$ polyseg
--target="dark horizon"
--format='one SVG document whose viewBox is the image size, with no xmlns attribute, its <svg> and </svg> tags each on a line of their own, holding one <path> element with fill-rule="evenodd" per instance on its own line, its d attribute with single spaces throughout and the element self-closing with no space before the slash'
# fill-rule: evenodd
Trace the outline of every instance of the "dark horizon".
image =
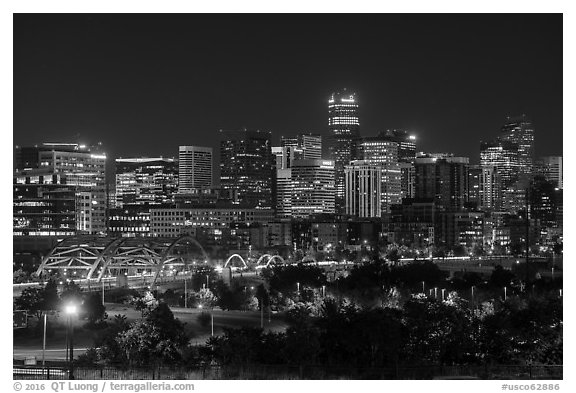
<svg viewBox="0 0 576 393">
<path fill-rule="evenodd" d="M 472 14 L 426 15 L 353 14 L 347 15 L 48 15 L 16 14 L 14 18 L 14 145 L 30 145 L 47 141 L 95 143 L 101 141 L 110 158 L 137 156 L 177 156 L 178 145 L 212 146 L 218 159 L 218 129 L 250 128 L 271 131 L 275 146 L 281 137 L 307 131 L 327 135 L 327 97 L 343 87 L 358 93 L 361 136 L 373 136 L 383 129 L 405 128 L 418 136 L 417 151 L 449 152 L 470 157 L 471 162 L 478 162 L 480 140 L 494 139 L 508 116 L 525 114 L 534 122 L 536 155 L 562 155 L 562 14 L 536 14 L 476 15 Z"/>
</svg>

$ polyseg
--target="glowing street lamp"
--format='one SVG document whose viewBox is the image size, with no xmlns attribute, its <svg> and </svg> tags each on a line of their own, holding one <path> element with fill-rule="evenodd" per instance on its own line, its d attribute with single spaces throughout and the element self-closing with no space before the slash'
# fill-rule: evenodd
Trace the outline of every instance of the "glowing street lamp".
<svg viewBox="0 0 576 393">
<path fill-rule="evenodd" d="M 73 349 L 73 341 L 74 327 L 72 321 L 73 316 L 77 315 L 77 306 L 71 303 L 65 306 L 65 313 L 68 317 L 67 329 L 67 333 L 69 350 L 69 378 L 74 380 L 73 365 L 74 358 Z"/>
</svg>

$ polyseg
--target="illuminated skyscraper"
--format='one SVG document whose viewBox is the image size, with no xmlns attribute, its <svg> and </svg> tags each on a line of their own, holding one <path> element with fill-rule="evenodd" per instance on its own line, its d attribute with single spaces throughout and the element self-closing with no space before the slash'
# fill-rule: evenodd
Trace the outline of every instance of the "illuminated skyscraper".
<svg viewBox="0 0 576 393">
<path fill-rule="evenodd" d="M 398 160 L 398 142 L 387 140 L 380 136 L 362 138 L 358 143 L 358 155 L 364 163 L 372 165 L 378 165 L 381 170 L 381 211 L 384 213 L 390 211 L 390 206 L 401 203 L 402 187 L 402 172 Z"/>
<path fill-rule="evenodd" d="M 412 134 L 405 130 L 391 129 L 379 133 L 378 137 L 383 141 L 395 142 L 398 144 L 397 153 L 397 157 L 399 162 L 409 162 L 413 163 L 416 155 L 416 136 Z"/>
<path fill-rule="evenodd" d="M 537 162 L 537 168 L 536 172 L 542 175 L 549 181 L 553 182 L 556 188 L 563 189 L 563 156 L 545 156 L 539 158 Z"/>
<path fill-rule="evenodd" d="M 480 165 L 485 168 L 494 167 L 499 175 L 502 189 L 504 189 L 510 186 L 518 180 L 518 175 L 520 170 L 518 150 L 518 144 L 508 141 L 494 140 L 496 141 L 485 142 L 481 142 L 480 153 Z"/>
<path fill-rule="evenodd" d="M 531 122 L 525 115 L 514 117 L 509 117 L 501 130 L 501 134 L 498 139 L 502 141 L 510 142 L 518 146 L 517 154 L 519 167 L 518 170 L 520 174 L 531 174 L 532 172 L 534 156 L 534 142 L 535 132 Z"/>
<path fill-rule="evenodd" d="M 382 186 L 382 172 L 381 165 L 377 164 L 371 164 L 365 161 L 357 160 L 359 161 L 353 161 L 345 167 L 346 191 L 346 214 L 361 217 L 381 217 L 382 213 L 382 198 L 381 194 Z"/>
<path fill-rule="evenodd" d="M 190 193 L 199 189 L 207 189 L 212 187 L 212 155 L 213 151 L 211 147 L 188 146 L 179 146 L 179 174 L 178 193 Z"/>
<path fill-rule="evenodd" d="M 415 188 L 415 197 L 418 199 L 432 199 L 437 206 L 447 211 L 457 211 L 463 209 L 465 203 L 468 197 L 468 169 L 469 161 L 468 157 L 451 157 L 439 158 L 427 156 L 425 157 L 419 157 L 415 159 L 415 173 L 416 177 Z"/>
<path fill-rule="evenodd" d="M 322 137 L 318 134 L 299 134 L 294 137 L 281 137 L 281 146 L 290 148 L 293 153 L 293 159 L 322 159 Z"/>
<path fill-rule="evenodd" d="M 328 120 L 329 134 L 327 141 L 329 158 L 334 161 L 335 167 L 336 207 L 337 211 L 344 211 L 344 205 L 345 185 L 344 180 L 344 167 L 356 158 L 356 146 L 357 140 L 360 136 L 360 127 L 358 113 L 358 105 L 356 94 L 345 90 L 332 94 L 328 101 L 328 110 L 329 116 Z"/>
<path fill-rule="evenodd" d="M 291 207 L 292 217 L 297 218 L 307 218 L 312 215 L 319 214 L 326 214 L 335 213 L 334 162 L 329 160 L 295 160 L 291 169 L 292 189 Z"/>
<path fill-rule="evenodd" d="M 92 150 L 86 146 L 73 143 L 44 143 L 40 146 L 17 148 L 15 153 L 16 159 L 16 171 L 20 176 L 53 175 L 60 175 L 64 179 L 61 183 L 74 188 L 76 201 L 76 233 L 91 234 L 102 234 L 106 232 L 106 206 L 107 202 L 105 173 L 106 155 L 99 151 L 100 147 L 96 146 Z"/>
<path fill-rule="evenodd" d="M 174 201 L 173 196 L 176 192 L 178 187 L 178 165 L 173 158 L 160 158 L 119 158 L 115 160 L 116 164 L 116 195 L 115 206 L 120 208 L 127 204 L 131 204 L 142 205 L 147 204 L 152 205 L 157 204 L 170 203 Z"/>
<path fill-rule="evenodd" d="M 272 188 L 274 164 L 274 160 L 271 150 L 271 132 L 252 130 L 221 131 L 220 152 L 221 184 L 222 189 L 235 191 L 239 203 L 251 207 L 272 207 Z"/>
</svg>

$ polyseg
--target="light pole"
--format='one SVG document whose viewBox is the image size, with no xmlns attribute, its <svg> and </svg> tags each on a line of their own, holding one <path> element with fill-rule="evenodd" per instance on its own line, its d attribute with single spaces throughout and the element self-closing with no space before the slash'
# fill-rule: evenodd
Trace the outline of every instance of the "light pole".
<svg viewBox="0 0 576 393">
<path fill-rule="evenodd" d="M 507 297 L 507 288 L 508 287 L 504 286 L 504 301 L 506 301 Z"/>
<path fill-rule="evenodd" d="M 298 295 L 300 291 L 300 284 L 301 283 L 297 282 L 297 291 Z"/>
<path fill-rule="evenodd" d="M 434 296 L 436 300 L 437 298 L 437 289 L 439 288 L 435 287 L 434 290 Z"/>
<path fill-rule="evenodd" d="M 425 293 L 425 281 L 422 281 L 422 293 Z"/>
<path fill-rule="evenodd" d="M 68 304 L 65 309 L 65 313 L 68 315 L 68 327 L 69 335 L 68 333 L 69 345 L 69 379 L 74 380 L 73 365 L 74 360 L 73 347 L 73 342 L 74 328 L 72 320 L 73 316 L 77 314 L 77 306 L 74 304 Z"/>
<path fill-rule="evenodd" d="M 47 318 L 47 314 L 45 311 L 44 316 L 43 337 L 43 342 L 42 361 L 42 365 L 45 366 L 45 359 L 46 341 L 46 334 Z"/>
<path fill-rule="evenodd" d="M 187 308 L 187 281 L 185 277 L 184 282 L 184 308 Z"/>
<path fill-rule="evenodd" d="M 326 287 L 324 284 L 322 287 L 322 296 L 325 297 L 325 291 Z"/>
<path fill-rule="evenodd" d="M 471 300 L 473 303 L 474 299 L 474 286 L 471 286 Z"/>
<path fill-rule="evenodd" d="M 442 288 L 442 301 L 444 301 L 444 296 L 445 290 L 446 289 Z"/>
</svg>

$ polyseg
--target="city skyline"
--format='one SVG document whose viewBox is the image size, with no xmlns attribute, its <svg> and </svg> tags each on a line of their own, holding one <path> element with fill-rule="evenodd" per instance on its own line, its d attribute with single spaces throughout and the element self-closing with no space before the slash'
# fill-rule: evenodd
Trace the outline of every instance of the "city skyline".
<svg viewBox="0 0 576 393">
<path fill-rule="evenodd" d="M 285 32 L 286 18 L 255 18 L 252 26 L 239 28 L 238 21 L 229 19 L 231 29 L 240 31 L 234 40 L 214 27 L 214 17 L 176 16 L 154 16 L 155 25 L 166 27 L 161 31 L 145 32 L 150 16 L 117 16 L 84 15 L 79 17 L 15 15 L 14 92 L 14 145 L 28 145 L 44 142 L 44 135 L 50 135 L 52 140 L 91 143 L 102 142 L 110 158 L 140 155 L 177 157 L 179 144 L 218 147 L 217 130 L 248 128 L 272 132 L 272 145 L 277 146 L 281 137 L 310 132 L 328 136 L 328 100 L 331 94 L 346 87 L 358 95 L 361 136 L 374 136 L 387 129 L 406 129 L 418 136 L 419 151 L 449 152 L 470 157 L 472 163 L 479 160 L 479 141 L 496 138 L 507 116 L 526 114 L 534 123 L 538 156 L 562 154 L 562 80 L 561 15 L 491 15 L 491 34 L 476 34 L 485 19 L 472 15 L 441 15 L 442 26 L 421 15 L 367 15 L 346 16 L 351 29 L 332 30 L 327 19 L 300 16 L 303 23 L 298 31 Z M 350 47 L 350 58 L 360 60 L 365 66 L 354 65 L 355 61 L 336 61 L 333 54 L 341 50 L 327 38 L 332 32 L 344 48 Z M 211 33 L 201 42 L 193 38 L 202 31 Z M 262 28 L 270 32 L 269 39 L 257 34 Z M 174 50 L 189 45 L 192 53 Z M 450 34 L 450 28 L 459 28 L 459 35 Z M 137 144 L 128 140 L 138 136 Z M 505 28 L 511 22 L 516 29 Z"/>
</svg>

